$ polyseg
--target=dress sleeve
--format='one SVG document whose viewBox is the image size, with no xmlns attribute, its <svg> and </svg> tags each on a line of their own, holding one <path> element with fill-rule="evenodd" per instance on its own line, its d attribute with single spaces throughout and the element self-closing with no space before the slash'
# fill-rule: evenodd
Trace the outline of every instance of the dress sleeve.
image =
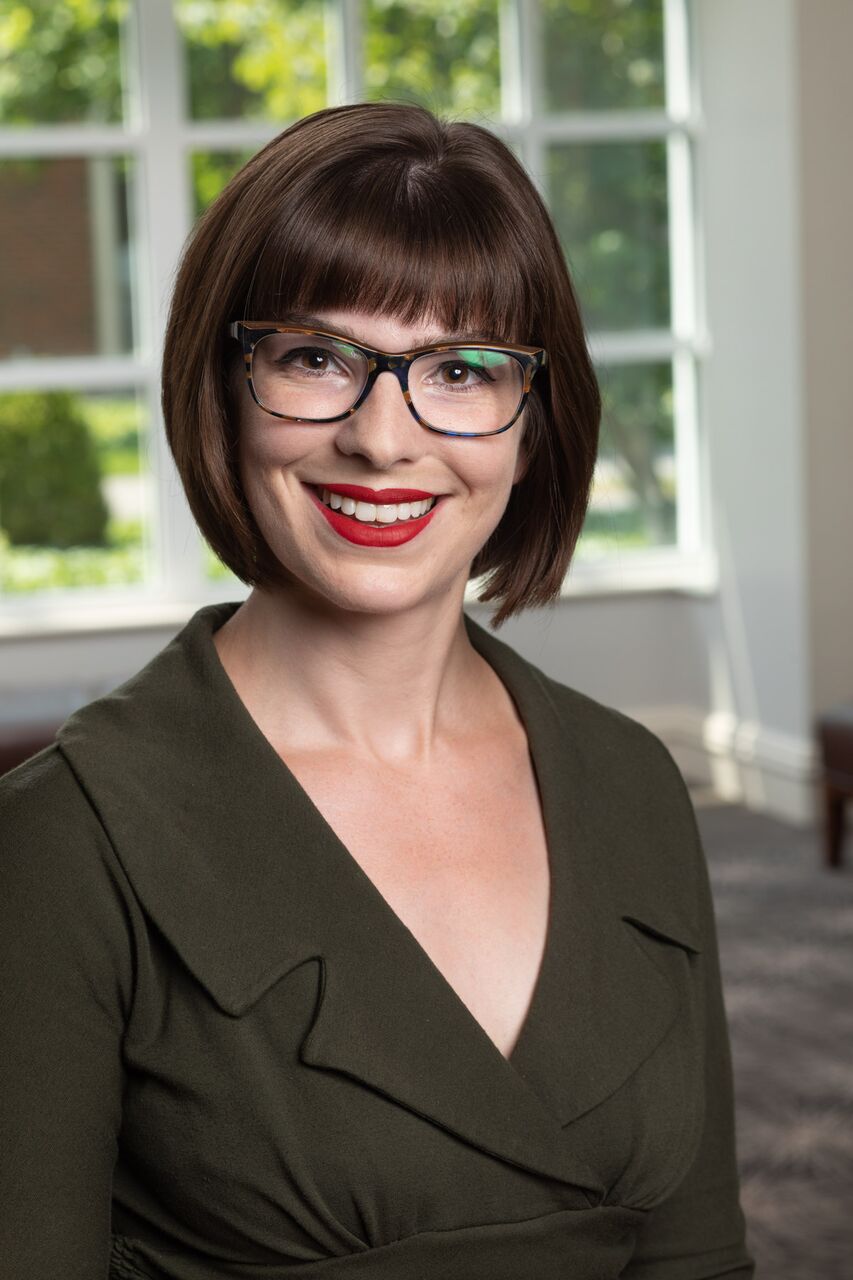
<svg viewBox="0 0 853 1280">
<path fill-rule="evenodd" d="M 722 985 L 716 924 L 707 863 L 687 786 L 678 771 L 676 785 L 692 831 L 703 947 L 699 969 L 705 1043 L 706 1112 L 702 1136 L 693 1165 L 670 1197 L 650 1210 L 638 1233 L 632 1258 L 621 1274 L 627 1280 L 753 1280 L 756 1262 L 747 1249 L 745 1219 L 741 1206 L 736 1150 L 733 1077 L 729 1036 Z"/>
<path fill-rule="evenodd" d="M 57 748 L 51 747 L 0 780 L 0 1193 L 0 1254 L 3 1274 L 21 1280 L 95 1280 L 108 1274 L 110 1248 L 111 1184 L 121 1118 L 122 1077 L 121 1040 L 133 983 L 127 912 L 119 886 L 120 870 L 102 827 Z"/>
</svg>

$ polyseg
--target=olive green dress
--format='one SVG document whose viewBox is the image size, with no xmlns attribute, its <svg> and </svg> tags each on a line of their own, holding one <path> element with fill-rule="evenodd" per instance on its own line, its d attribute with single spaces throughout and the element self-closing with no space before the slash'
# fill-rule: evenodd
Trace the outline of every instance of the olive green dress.
<svg viewBox="0 0 853 1280">
<path fill-rule="evenodd" d="M 504 1057 L 341 841 L 252 720 L 220 663 L 211 637 L 240 604 L 204 606 L 139 673 L 68 718 L 54 743 L 0 781 L 0 1272 L 11 1280 L 358 1280 L 637 1280 L 746 1280 L 754 1274 L 739 1197 L 730 1052 L 709 879 L 690 799 L 675 762 L 657 737 L 634 720 L 552 679 L 466 615 L 470 641 L 505 683 L 525 724 L 542 800 L 551 869 L 550 919 L 544 956 L 527 1019 L 512 1054 Z"/>
</svg>

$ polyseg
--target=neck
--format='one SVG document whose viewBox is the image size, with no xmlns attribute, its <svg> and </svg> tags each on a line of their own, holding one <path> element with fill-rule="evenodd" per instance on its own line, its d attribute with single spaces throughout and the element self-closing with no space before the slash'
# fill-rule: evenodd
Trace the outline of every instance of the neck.
<svg viewBox="0 0 853 1280">
<path fill-rule="evenodd" d="M 460 598 L 425 601 L 415 609 L 392 613 L 344 613 L 290 591 L 262 592 L 256 589 L 213 638 L 222 665 L 258 725 L 273 745 L 296 752 L 346 749 L 378 763 L 428 766 L 445 744 L 460 738 L 478 718 L 476 707 L 493 673 L 471 644 L 466 631 Z"/>
</svg>

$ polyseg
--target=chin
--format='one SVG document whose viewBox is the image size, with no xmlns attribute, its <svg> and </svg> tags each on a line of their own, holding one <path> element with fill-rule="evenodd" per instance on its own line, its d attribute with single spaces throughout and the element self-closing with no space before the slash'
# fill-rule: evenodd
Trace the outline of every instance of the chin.
<svg viewBox="0 0 853 1280">
<path fill-rule="evenodd" d="M 441 589 L 426 582 L 422 573 L 402 572 L 396 574 L 378 573 L 371 570 L 361 574 L 351 572 L 347 577 L 330 584 L 325 593 L 329 602 L 347 611 L 367 614 L 388 615 L 402 612 L 417 606 Z"/>
<path fill-rule="evenodd" d="M 341 566 L 339 571 L 327 577 L 301 578 L 301 586 L 315 599 L 324 601 L 326 606 L 346 613 L 384 615 L 400 614 L 424 605 L 427 601 L 455 596 L 457 589 L 464 594 L 465 571 L 450 578 L 444 574 L 435 578 L 425 573 L 422 567 L 401 567 L 395 572 L 389 572 L 387 568 Z"/>
</svg>

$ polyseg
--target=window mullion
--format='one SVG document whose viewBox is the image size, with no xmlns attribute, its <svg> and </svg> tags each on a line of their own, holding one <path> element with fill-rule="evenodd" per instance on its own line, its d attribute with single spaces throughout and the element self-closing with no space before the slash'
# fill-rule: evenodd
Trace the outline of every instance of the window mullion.
<svg viewBox="0 0 853 1280">
<path fill-rule="evenodd" d="M 363 17 L 361 0 L 327 0 L 326 18 L 328 86 L 327 97 L 330 105 L 341 105 L 361 100 L 363 95 Z"/>
<path fill-rule="evenodd" d="M 673 120 L 684 121 L 691 115 L 692 103 L 691 66 L 689 52 L 689 30 L 686 0 L 663 0 L 664 28 L 664 78 L 667 114 Z"/>
<path fill-rule="evenodd" d="M 143 385 L 147 372 L 146 365 L 134 356 L 120 355 L 83 355 L 79 356 L 31 356 L 0 361 L 0 393 L 36 388 L 40 390 L 117 390 Z"/>
<path fill-rule="evenodd" d="M 697 361 L 690 351 L 683 349 L 676 352 L 673 361 L 673 414 L 675 426 L 674 452 L 676 495 L 676 544 L 679 550 L 688 553 L 696 553 L 702 550 L 703 520 L 697 387 Z"/>
<path fill-rule="evenodd" d="M 47 158 L 86 155 L 117 155 L 136 151 L 135 135 L 120 125 L 85 125 L 75 124 L 34 124 L 26 127 L 14 126 L 0 128 L 0 158 Z"/>
<path fill-rule="evenodd" d="M 142 163 L 139 186 L 139 220 L 147 272 L 141 272 L 140 321 L 142 345 L 149 371 L 147 387 L 151 427 L 149 451 L 157 493 L 156 538 L 162 594 L 166 600 L 196 600 L 205 590 L 201 540 L 181 487 L 164 433 L 159 394 L 159 366 L 175 268 L 191 224 L 191 201 L 184 131 L 186 107 L 185 74 L 181 38 L 171 0 L 136 0 L 135 17 L 142 98 L 140 103 Z"/>
<path fill-rule="evenodd" d="M 527 171 L 543 198 L 547 199 L 544 187 L 545 161 L 537 87 L 540 82 L 540 33 L 539 0 L 501 0 L 499 13 L 500 23 L 501 116 L 494 126 L 496 133 L 516 149 Z"/>
<path fill-rule="evenodd" d="M 690 136 L 682 129 L 676 129 L 667 140 L 667 169 L 669 216 L 669 268 L 672 330 L 677 349 L 673 362 L 673 399 L 674 449 L 677 500 L 676 515 L 676 541 L 682 551 L 696 551 L 701 545 L 702 525 L 700 495 L 699 440 L 696 383 L 696 358 L 685 347 L 697 339 L 695 227 L 692 203 L 692 154 Z M 667 110 L 674 120 L 687 120 L 691 109 L 691 86 L 687 18 L 685 0 L 664 0 L 664 49 Z"/>
<path fill-rule="evenodd" d="M 530 115 L 530 106 L 526 99 L 529 84 L 525 72 L 525 50 L 528 34 L 524 29 L 522 10 L 523 0 L 501 0 L 499 11 L 501 123 L 517 125 L 522 124 Z"/>
<path fill-rule="evenodd" d="M 664 138 L 671 132 L 676 123 L 665 111 L 646 109 L 588 111 L 576 111 L 551 114 L 541 117 L 541 127 L 549 141 L 581 143 L 603 141 L 653 140 Z M 683 128 L 692 127 L 692 118 L 677 122 Z"/>
</svg>

